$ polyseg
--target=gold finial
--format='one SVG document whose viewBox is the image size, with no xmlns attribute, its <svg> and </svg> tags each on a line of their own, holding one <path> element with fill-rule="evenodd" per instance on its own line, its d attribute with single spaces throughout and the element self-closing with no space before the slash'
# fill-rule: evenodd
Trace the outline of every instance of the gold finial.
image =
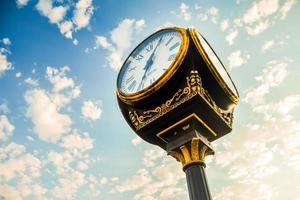
<svg viewBox="0 0 300 200">
<path fill-rule="evenodd" d="M 201 92 L 202 85 L 202 81 L 199 75 L 197 70 L 191 70 L 190 75 L 191 76 L 187 77 L 187 83 L 191 89 L 191 90 L 200 94 Z"/>
</svg>

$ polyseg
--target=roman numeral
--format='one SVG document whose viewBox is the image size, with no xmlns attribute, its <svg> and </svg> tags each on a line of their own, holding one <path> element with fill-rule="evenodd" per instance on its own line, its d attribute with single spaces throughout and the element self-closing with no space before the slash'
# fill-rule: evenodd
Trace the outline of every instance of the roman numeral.
<svg viewBox="0 0 300 200">
<path fill-rule="evenodd" d="M 126 81 L 127 84 L 133 80 L 134 78 L 134 76 L 132 74 Z"/>
<path fill-rule="evenodd" d="M 177 54 L 173 54 L 169 56 L 168 61 L 171 61 L 175 59 L 176 55 Z"/>
<path fill-rule="evenodd" d="M 177 47 L 178 45 L 179 47 L 179 42 L 176 43 L 168 49 L 170 50 L 168 51 L 171 51 Z"/>
<path fill-rule="evenodd" d="M 135 67 L 129 68 L 128 67 L 128 72 L 132 71 L 132 70 L 136 69 L 136 65 Z"/>
<path fill-rule="evenodd" d="M 165 45 L 168 46 L 168 45 L 173 39 L 173 37 L 171 37 Z"/>
<path fill-rule="evenodd" d="M 141 82 L 138 88 L 138 91 L 142 89 L 144 86 L 144 82 Z"/>
<path fill-rule="evenodd" d="M 150 84 L 152 84 L 155 80 L 155 78 L 151 78 L 150 80 Z"/>
<path fill-rule="evenodd" d="M 153 49 L 153 44 L 151 43 L 150 45 L 146 47 L 146 51 L 149 52 Z"/>
<path fill-rule="evenodd" d="M 132 81 L 128 88 L 129 91 L 131 91 L 135 88 L 136 84 L 136 81 L 134 79 L 133 83 Z"/>
<path fill-rule="evenodd" d="M 134 58 L 138 61 L 140 61 L 143 57 L 143 55 L 140 54 Z"/>
</svg>

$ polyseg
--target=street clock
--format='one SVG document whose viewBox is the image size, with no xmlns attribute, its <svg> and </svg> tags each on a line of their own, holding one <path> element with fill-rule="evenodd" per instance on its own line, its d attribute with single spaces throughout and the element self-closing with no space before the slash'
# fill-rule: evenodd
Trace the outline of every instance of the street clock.
<svg viewBox="0 0 300 200">
<path fill-rule="evenodd" d="M 211 142 L 232 131 L 233 113 L 239 97 L 237 90 L 231 78 L 223 64 L 213 49 L 201 33 L 192 28 L 188 29 L 177 27 L 171 27 L 159 30 L 148 37 L 135 48 L 126 59 L 119 73 L 117 80 L 117 97 L 120 109 L 127 122 L 136 134 L 146 141 L 162 148 L 183 164 L 183 169 L 189 178 L 191 173 L 201 173 L 191 171 L 194 165 L 205 166 L 204 157 L 214 153 Z M 195 194 L 204 195 L 203 194 L 195 190 Z"/>
<path fill-rule="evenodd" d="M 117 81 L 117 95 L 119 104 L 122 112 L 126 120 L 133 130 L 142 138 L 150 143 L 158 145 L 166 150 L 169 142 L 174 139 L 181 136 L 182 132 L 177 130 L 188 125 L 192 128 L 196 128 L 200 133 L 210 141 L 212 141 L 231 131 L 232 127 L 233 110 L 238 100 L 238 93 L 232 80 L 219 58 L 204 37 L 195 29 L 185 29 L 177 27 L 173 27 L 160 30 L 151 35 L 143 41 L 133 50 L 125 61 L 119 73 Z"/>
</svg>

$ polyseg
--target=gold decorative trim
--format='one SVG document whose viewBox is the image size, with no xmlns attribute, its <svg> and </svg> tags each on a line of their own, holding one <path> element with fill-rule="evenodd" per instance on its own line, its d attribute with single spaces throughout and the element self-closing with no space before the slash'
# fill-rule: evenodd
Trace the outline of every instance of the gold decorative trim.
<svg viewBox="0 0 300 200">
<path fill-rule="evenodd" d="M 197 70 L 191 70 L 190 75 L 186 79 L 186 87 L 178 89 L 176 93 L 169 99 L 159 106 L 152 109 L 141 112 L 134 110 L 129 111 L 129 116 L 132 123 L 137 130 L 139 130 L 179 106 L 192 98 L 197 95 L 200 95 L 211 107 L 227 124 L 230 128 L 232 125 L 233 114 L 233 110 L 226 111 L 217 106 L 217 105 L 213 100 L 206 89 L 202 86 L 202 82 Z M 200 117 L 193 113 L 192 116 L 190 115 L 176 123 L 176 125 L 190 118 L 190 117 L 194 117 L 201 123 L 208 128 L 215 136 L 216 134 Z M 175 125 L 172 125 L 169 129 L 175 126 Z"/>
<path fill-rule="evenodd" d="M 212 50 L 215 54 L 218 60 L 219 60 L 227 74 L 231 81 L 237 94 L 236 96 L 232 90 L 231 90 L 222 77 L 217 70 L 213 63 L 208 56 L 203 47 L 196 33 L 198 31 L 197 30 L 193 28 L 190 28 L 188 29 L 192 39 L 197 49 L 204 59 L 208 66 L 210 71 L 211 71 L 218 82 L 219 84 L 228 95 L 231 100 L 236 104 L 238 101 L 239 97 L 238 92 L 235 85 L 223 64 L 217 55 L 211 47 Z M 207 43 L 210 47 L 210 45 L 203 36 L 200 32 L 198 32 Z"/>
<path fill-rule="evenodd" d="M 183 167 L 183 171 L 189 166 L 195 164 L 201 165 L 205 167 L 205 158 L 207 155 L 211 155 L 215 154 L 211 146 L 207 146 L 201 139 L 200 137 L 194 137 L 189 143 L 181 146 L 179 148 L 169 152 L 167 154 L 173 157 L 178 161 L 181 162 Z"/>
<path fill-rule="evenodd" d="M 176 27 L 169 27 L 160 30 L 152 34 L 140 43 L 132 52 L 133 52 L 144 42 L 151 37 L 159 32 L 170 29 L 172 30 L 176 30 L 181 34 L 182 38 L 182 42 L 180 47 L 179 52 L 174 60 L 163 75 L 151 85 L 147 87 L 142 90 L 132 94 L 126 94 L 121 91 L 118 86 L 118 82 L 120 77 L 120 73 L 119 73 L 117 80 L 117 94 L 119 98 L 123 101 L 128 102 L 134 102 L 142 99 L 148 96 L 153 92 L 159 89 L 160 88 L 172 77 L 179 67 L 184 59 L 188 49 L 189 43 L 189 38 L 188 38 L 186 30 L 184 28 Z M 126 64 L 126 62 L 132 53 L 131 53 L 125 61 Z M 120 71 L 121 72 L 122 69 L 124 65 L 122 67 Z"/>
</svg>

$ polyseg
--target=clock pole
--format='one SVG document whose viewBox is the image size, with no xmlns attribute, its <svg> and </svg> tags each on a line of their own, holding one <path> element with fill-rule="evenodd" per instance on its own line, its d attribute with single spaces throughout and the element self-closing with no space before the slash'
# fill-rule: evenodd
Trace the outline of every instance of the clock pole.
<svg viewBox="0 0 300 200">
<path fill-rule="evenodd" d="M 204 169 L 204 166 L 199 164 L 195 164 L 190 166 L 185 169 L 186 176 L 188 189 L 189 193 L 190 200 L 210 200 L 212 199 L 210 193 Z"/>
<path fill-rule="evenodd" d="M 193 130 L 188 134 L 192 136 L 191 140 L 183 145 L 181 144 L 185 142 L 183 139 L 176 141 L 176 143 L 168 147 L 171 149 L 167 154 L 173 157 L 178 161 L 182 163 L 183 169 L 186 175 L 187 184 L 189 193 L 190 200 L 212 200 L 210 193 L 208 184 L 205 173 L 205 156 L 215 154 L 209 141 L 195 130 Z"/>
</svg>

